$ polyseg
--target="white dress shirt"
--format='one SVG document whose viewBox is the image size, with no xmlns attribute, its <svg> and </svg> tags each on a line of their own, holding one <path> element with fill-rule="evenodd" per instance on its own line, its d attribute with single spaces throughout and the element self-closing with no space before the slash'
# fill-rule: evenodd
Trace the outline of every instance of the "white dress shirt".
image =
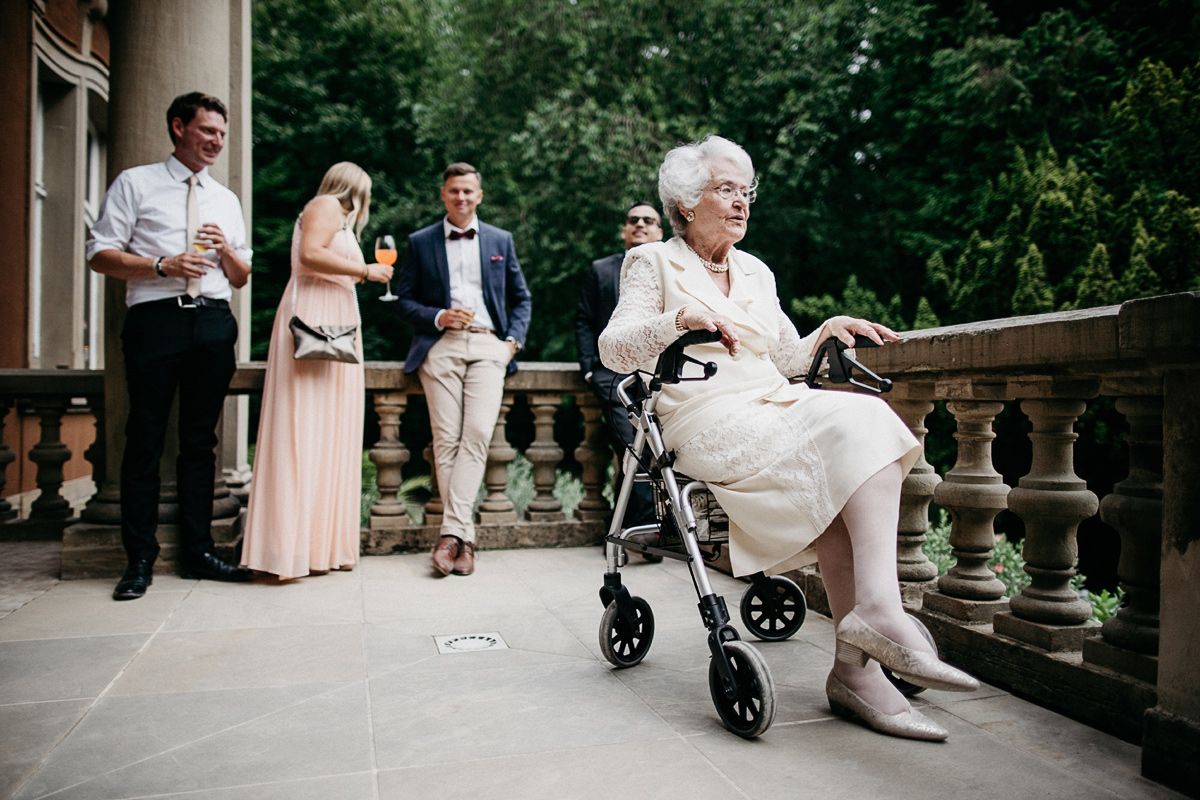
<svg viewBox="0 0 1200 800">
<path fill-rule="evenodd" d="M 153 258 L 174 256 L 189 250 L 192 244 L 187 241 L 187 180 L 192 172 L 172 155 L 166 161 L 134 167 L 121 172 L 108 189 L 99 218 L 91 230 L 86 246 L 86 256 L 89 261 L 100 251 L 111 249 Z M 200 224 L 220 225 L 228 245 L 248 264 L 253 252 L 247 242 L 245 223 L 239 199 L 232 191 L 218 183 L 206 168 L 197 173 L 196 194 Z M 126 281 L 126 301 L 128 306 L 185 294 L 187 281 L 181 277 L 162 278 L 148 268 L 146 278 Z M 233 291 L 219 263 L 219 254 L 211 249 L 202 254 L 211 262 L 201 280 L 200 293 L 208 298 L 229 300 Z"/>
<path fill-rule="evenodd" d="M 465 228 L 457 228 L 445 218 L 443 224 L 450 285 L 451 306 L 469 309 L 475 312 L 471 327 L 496 329 L 487 309 L 483 291 L 478 220 L 474 216 Z M 475 230 L 474 238 L 449 239 L 450 232 Z M 435 324 L 442 322 L 440 314 Z"/>
</svg>

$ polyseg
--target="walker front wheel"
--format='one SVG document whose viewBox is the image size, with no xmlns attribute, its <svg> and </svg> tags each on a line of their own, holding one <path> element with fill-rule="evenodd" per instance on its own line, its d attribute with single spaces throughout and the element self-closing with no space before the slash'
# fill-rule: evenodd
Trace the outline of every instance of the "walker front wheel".
<svg viewBox="0 0 1200 800">
<path fill-rule="evenodd" d="M 725 727 L 734 733 L 748 739 L 757 737 L 769 728 L 775 715 L 775 687 L 767 665 L 755 648 L 746 642 L 735 640 L 723 643 L 722 647 L 732 667 L 735 686 L 733 697 L 728 696 L 723 687 L 719 670 L 715 661 L 710 661 L 709 674 L 710 695 Z"/>
<path fill-rule="evenodd" d="M 599 643 L 602 653 L 610 663 L 619 668 L 625 668 L 634 666 L 642 661 L 650 648 L 654 633 L 654 619 L 649 603 L 640 597 L 634 596 L 631 599 L 634 613 L 632 622 L 621 618 L 616 601 L 610 602 L 603 613 L 599 630 Z"/>
</svg>

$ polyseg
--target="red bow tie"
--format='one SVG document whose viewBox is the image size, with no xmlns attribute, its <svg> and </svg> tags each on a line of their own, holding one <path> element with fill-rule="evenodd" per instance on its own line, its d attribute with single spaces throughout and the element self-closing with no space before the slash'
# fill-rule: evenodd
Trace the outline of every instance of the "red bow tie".
<svg viewBox="0 0 1200 800">
<path fill-rule="evenodd" d="M 452 230 L 449 234 L 448 239 L 452 241 L 455 240 L 464 239 L 473 240 L 476 235 L 476 229 L 470 229 L 465 231 L 460 231 Z"/>
</svg>

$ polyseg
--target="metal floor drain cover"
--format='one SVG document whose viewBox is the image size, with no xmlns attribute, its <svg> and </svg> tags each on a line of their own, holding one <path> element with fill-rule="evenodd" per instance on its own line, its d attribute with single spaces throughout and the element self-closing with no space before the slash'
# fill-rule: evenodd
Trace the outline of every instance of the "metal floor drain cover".
<svg viewBox="0 0 1200 800">
<path fill-rule="evenodd" d="M 508 649 L 508 646 L 498 632 L 434 636 L 435 641 L 439 654 L 478 652 L 488 650 Z"/>
</svg>

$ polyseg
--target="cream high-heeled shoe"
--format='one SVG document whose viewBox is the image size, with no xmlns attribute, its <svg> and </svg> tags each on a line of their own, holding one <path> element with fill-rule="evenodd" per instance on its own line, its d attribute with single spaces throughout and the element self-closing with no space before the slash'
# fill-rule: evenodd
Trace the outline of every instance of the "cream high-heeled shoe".
<svg viewBox="0 0 1200 800">
<path fill-rule="evenodd" d="M 856 716 L 871 729 L 881 733 L 898 737 L 927 741 L 943 741 L 948 738 L 948 732 L 921 713 L 910 707 L 907 711 L 890 715 L 875 709 L 849 688 L 831 671 L 827 679 L 826 690 L 830 708 L 835 714 Z"/>
<path fill-rule="evenodd" d="M 891 671 L 897 677 L 919 686 L 952 691 L 972 691 L 979 688 L 979 682 L 969 675 L 940 661 L 933 655 L 903 646 L 868 625 L 855 611 L 850 611 L 836 627 L 836 656 L 838 660 L 861 667 L 866 665 L 868 658 L 873 658 Z"/>
</svg>

